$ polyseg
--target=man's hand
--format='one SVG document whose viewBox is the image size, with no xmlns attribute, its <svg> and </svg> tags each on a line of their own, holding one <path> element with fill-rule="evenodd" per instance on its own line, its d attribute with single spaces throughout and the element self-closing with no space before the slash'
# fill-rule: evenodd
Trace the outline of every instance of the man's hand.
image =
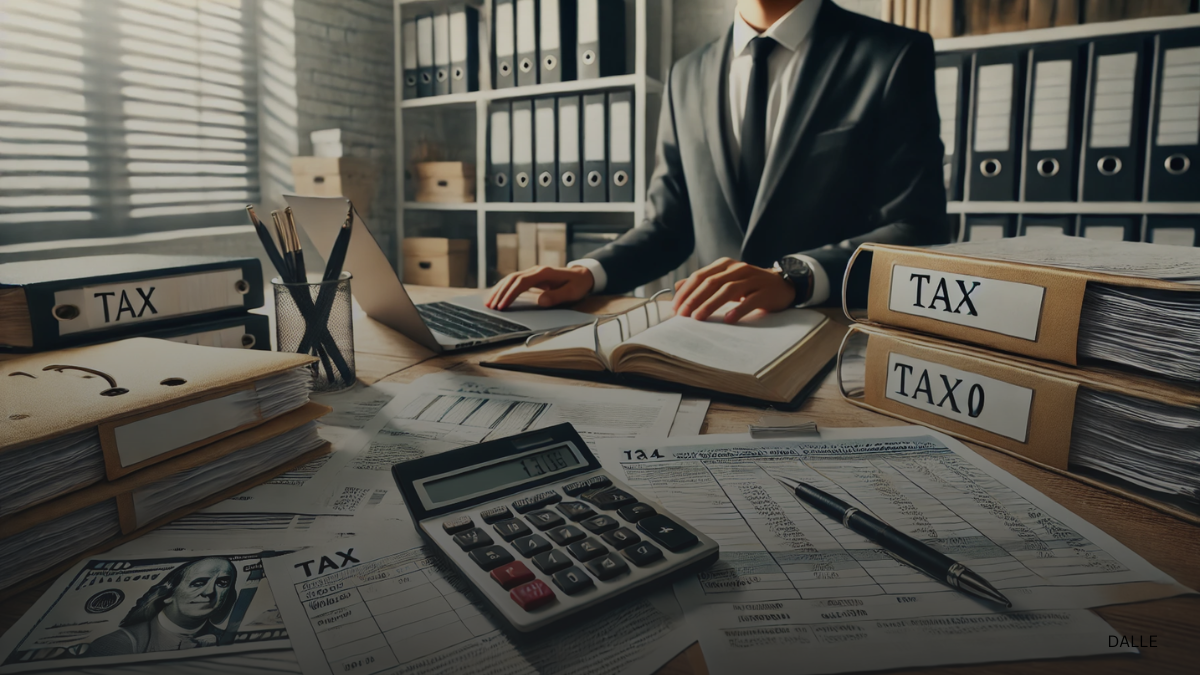
<svg viewBox="0 0 1200 675">
<path fill-rule="evenodd" d="M 495 287 L 485 302 L 485 306 L 494 310 L 505 310 L 519 295 L 532 288 L 538 288 L 544 291 L 538 298 L 537 302 L 540 307 L 549 307 L 581 299 L 589 293 L 595 284 L 591 271 L 584 267 L 557 268 L 544 266 L 537 266 L 524 271 L 511 274 L 502 279 Z"/>
<path fill-rule="evenodd" d="M 773 271 L 726 258 L 722 258 L 675 284 L 674 307 L 676 315 L 705 320 L 728 302 L 739 302 L 725 314 L 724 321 L 732 325 L 756 308 L 770 312 L 779 311 L 792 306 L 795 301 L 796 291 L 792 284 Z"/>
</svg>

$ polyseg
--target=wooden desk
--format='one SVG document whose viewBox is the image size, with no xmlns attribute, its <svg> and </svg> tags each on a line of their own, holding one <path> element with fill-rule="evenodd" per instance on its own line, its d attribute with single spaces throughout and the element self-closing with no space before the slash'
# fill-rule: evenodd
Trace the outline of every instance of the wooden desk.
<svg viewBox="0 0 1200 675">
<path fill-rule="evenodd" d="M 1200 588 L 1200 528 L 1124 499 L 976 445 L 968 444 L 978 453 L 1086 519 L 1189 588 Z M 950 674 L 1041 673 L 1092 675 L 1112 673 L 1195 673 L 1200 659 L 1200 597 L 1192 596 L 1095 610 L 1121 635 L 1156 636 L 1158 647 L 1143 649 L 1140 658 L 1105 657 L 922 669 L 904 671 Z M 426 374 L 446 370 L 467 375 L 601 387 L 607 385 L 483 368 L 477 364 L 504 347 L 438 356 L 364 316 L 356 322 L 356 357 L 361 381 L 410 382 Z M 832 374 L 794 416 L 814 420 L 823 427 L 896 426 L 899 421 L 852 405 L 842 400 Z M 762 410 L 737 405 L 712 403 L 701 433 L 745 433 L 747 424 L 758 419 Z M 658 671 L 660 675 L 704 675 L 707 671 L 699 645 L 694 644 Z M 49 585 L 12 597 L 0 611 L 0 631 L 7 630 Z M 588 298 L 576 308 L 593 313 L 617 311 L 638 301 L 630 298 Z M 408 287 L 417 302 L 430 302 L 462 294 L 464 290 Z"/>
</svg>

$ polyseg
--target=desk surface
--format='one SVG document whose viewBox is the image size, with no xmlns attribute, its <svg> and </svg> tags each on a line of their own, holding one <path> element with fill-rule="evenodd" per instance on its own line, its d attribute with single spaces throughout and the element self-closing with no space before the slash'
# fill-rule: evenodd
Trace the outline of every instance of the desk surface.
<svg viewBox="0 0 1200 675">
<path fill-rule="evenodd" d="M 1022 462 L 1007 455 L 968 443 L 976 452 L 1088 520 L 1188 587 L 1200 589 L 1200 529 L 1144 506 Z M 1142 649 L 1142 656 L 1040 661 L 913 670 L 903 672 L 970 673 L 1061 673 L 1087 675 L 1106 673 L 1195 673 L 1200 654 L 1200 597 L 1193 596 L 1104 608 L 1096 610 L 1121 636 L 1156 636 L 1156 648 Z M 355 322 L 356 363 L 360 380 L 369 384 L 377 381 L 410 382 L 426 374 L 446 370 L 469 375 L 564 384 L 567 380 L 479 367 L 478 363 L 504 347 L 438 356 L 369 318 Z M 817 421 L 821 427 L 893 426 L 901 423 L 895 419 L 853 406 L 842 399 L 832 374 L 794 416 Z M 761 410 L 744 406 L 713 402 L 701 433 L 745 433 L 747 424 L 760 418 Z M 704 675 L 707 671 L 699 645 L 694 644 L 658 671 L 662 675 Z M 0 610 L 0 633 L 8 629 L 47 588 L 47 584 L 9 599 Z M 588 298 L 576 308 L 593 313 L 618 310 L 638 301 L 630 298 Z M 463 294 L 463 289 L 408 287 L 417 302 L 428 302 Z M 582 386 L 608 387 L 599 383 L 573 382 Z"/>
</svg>

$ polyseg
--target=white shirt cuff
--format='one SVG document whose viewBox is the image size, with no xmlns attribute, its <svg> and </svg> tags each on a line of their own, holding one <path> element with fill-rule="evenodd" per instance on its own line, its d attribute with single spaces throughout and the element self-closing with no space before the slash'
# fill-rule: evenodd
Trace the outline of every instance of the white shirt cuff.
<svg viewBox="0 0 1200 675">
<path fill-rule="evenodd" d="M 585 258 L 569 262 L 567 267 L 584 267 L 590 271 L 594 279 L 594 283 L 591 294 L 599 294 L 603 292 L 607 284 L 607 275 L 601 263 L 595 259 Z M 826 290 L 826 297 L 828 294 L 828 290 Z"/>
<path fill-rule="evenodd" d="M 802 307 L 818 306 L 827 301 L 830 296 L 830 281 L 822 265 L 814 259 L 808 256 L 797 254 L 787 256 L 802 261 L 808 264 L 812 271 L 813 289 L 813 293 L 809 300 L 797 306 Z"/>
</svg>

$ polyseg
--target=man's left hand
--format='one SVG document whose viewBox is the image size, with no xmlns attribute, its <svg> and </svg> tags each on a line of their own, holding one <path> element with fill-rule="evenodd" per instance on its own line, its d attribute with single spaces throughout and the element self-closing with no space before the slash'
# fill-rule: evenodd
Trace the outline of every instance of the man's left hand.
<svg viewBox="0 0 1200 675">
<path fill-rule="evenodd" d="M 796 300 L 796 290 L 792 284 L 774 271 L 726 258 L 722 258 L 675 284 L 674 309 L 677 316 L 689 316 L 698 320 L 705 320 L 728 302 L 739 303 L 724 314 L 724 322 L 731 324 L 735 323 L 752 311 L 759 309 L 769 312 L 779 311 L 793 306 Z"/>
</svg>

